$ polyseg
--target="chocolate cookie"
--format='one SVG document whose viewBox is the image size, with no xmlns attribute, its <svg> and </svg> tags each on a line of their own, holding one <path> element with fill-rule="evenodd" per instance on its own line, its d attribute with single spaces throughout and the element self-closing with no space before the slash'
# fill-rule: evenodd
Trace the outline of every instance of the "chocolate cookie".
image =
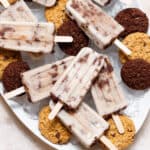
<svg viewBox="0 0 150 150">
<path fill-rule="evenodd" d="M 60 48 L 67 54 L 70 55 L 77 55 L 77 53 L 82 49 L 80 48 L 86 47 L 88 46 L 89 40 L 87 36 L 85 34 L 78 26 L 75 22 L 69 19 L 68 20 L 64 22 L 58 30 L 57 33 L 57 35 L 61 35 L 72 36 L 73 38 L 73 42 L 71 43 L 59 43 Z"/>
<path fill-rule="evenodd" d="M 55 118 L 54 120 L 50 121 L 48 118 L 49 112 L 50 114 L 50 110 L 49 106 L 44 107 L 40 112 L 39 115 L 39 129 L 42 135 L 46 138 L 51 142 L 55 144 L 64 144 L 68 143 L 69 139 L 70 141 L 71 135 L 69 131 L 68 131 L 60 121 L 59 119 Z"/>
<path fill-rule="evenodd" d="M 144 33 L 136 32 L 138 33 L 133 33 L 129 35 L 122 41 L 124 45 L 126 45 L 132 52 L 132 54 L 128 56 L 123 53 L 124 52 L 119 51 L 120 62 L 121 61 L 123 63 L 128 62 L 126 61 L 140 58 L 143 59 L 148 62 L 150 63 L 150 39 L 149 35 L 148 35 Z"/>
<path fill-rule="evenodd" d="M 4 86 L 4 87 L 8 92 L 12 90 L 16 89 L 22 86 L 21 78 L 20 74 L 30 69 L 27 63 L 22 61 L 19 61 L 11 63 L 5 68 L 2 78 L 2 82 Z"/>
<path fill-rule="evenodd" d="M 12 51 L 6 50 L 4 50 L 0 49 L 0 81 L 2 79 L 2 75 L 4 70 L 7 66 L 9 64 L 16 61 L 21 60 L 21 56 L 19 52 Z"/>
<path fill-rule="evenodd" d="M 124 64 L 121 70 L 121 75 L 122 79 L 127 85 L 128 86 L 133 89 L 139 90 L 143 90 L 149 88 L 150 88 L 150 63 L 147 62 L 141 59 L 134 59 L 136 60 L 131 60 Z"/>
<path fill-rule="evenodd" d="M 134 124 L 132 120 L 126 116 L 122 115 L 120 115 L 120 118 L 123 124 L 125 131 L 125 133 L 124 134 L 120 134 L 118 131 L 114 122 L 112 119 L 109 119 L 108 122 L 110 126 L 108 130 L 106 131 L 104 135 L 109 139 L 110 139 L 113 144 L 119 149 L 117 150 L 124 150 L 130 145 L 133 143 L 135 134 L 135 128 Z M 101 142 L 101 146 L 102 146 L 104 150 L 109 150 L 104 146 Z"/>
<path fill-rule="evenodd" d="M 54 23 L 56 27 L 57 30 L 62 24 L 65 20 L 67 20 L 68 17 L 67 16 L 65 12 L 65 8 L 67 0 L 57 0 L 57 2 L 55 6 L 51 7 L 45 9 L 45 16 L 47 21 L 50 22 L 54 22 Z"/>
<path fill-rule="evenodd" d="M 115 18 L 118 22 L 119 23 L 125 28 L 125 31 L 119 36 L 124 37 L 131 33 L 138 32 L 147 32 L 149 24 L 149 22 L 148 18 L 145 13 L 140 10 L 141 9 L 135 8 L 129 8 L 125 9 L 119 12 Z"/>
</svg>

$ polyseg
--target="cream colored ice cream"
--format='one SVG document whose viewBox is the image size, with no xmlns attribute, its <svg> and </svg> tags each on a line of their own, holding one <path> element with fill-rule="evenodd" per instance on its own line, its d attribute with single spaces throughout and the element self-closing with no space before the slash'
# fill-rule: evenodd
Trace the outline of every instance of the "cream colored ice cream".
<svg viewBox="0 0 150 150">
<path fill-rule="evenodd" d="M 62 74 L 68 67 L 73 60 L 74 57 L 72 56 L 73 57 L 68 57 L 62 60 L 60 60 L 56 62 L 51 64 L 47 64 L 43 66 L 33 69 L 22 74 L 22 82 L 25 88 L 30 100 L 33 102 L 37 102 L 48 97 L 52 87 L 55 83 L 60 77 Z"/>
<path fill-rule="evenodd" d="M 69 0 L 66 6 L 68 15 L 77 22 L 77 23 L 80 27 L 88 36 L 100 49 L 103 49 L 110 45 L 119 35 L 120 33 L 124 31 L 124 28 L 119 24 L 111 17 L 104 12 L 100 7 L 90 0 Z"/>
<path fill-rule="evenodd" d="M 83 48 L 75 58 L 71 64 L 67 69 L 56 83 L 52 89 L 51 92 L 52 99 L 60 101 L 71 109 L 76 109 L 79 105 L 90 88 L 93 81 L 96 77 L 101 69 L 103 65 L 103 55 L 101 55 L 96 52 L 90 48 Z"/>
<path fill-rule="evenodd" d="M 91 145 L 95 143 L 96 140 L 100 140 L 99 139 L 103 134 L 106 129 L 108 129 L 108 123 L 99 115 L 87 105 L 84 103 L 82 103 L 79 107 L 77 111 L 73 112 L 70 112 L 70 113 L 64 110 L 62 110 L 58 113 L 58 117 L 64 124 L 77 138 L 86 148 L 90 148 Z M 54 104 L 51 100 L 50 104 L 50 108 L 52 108 L 53 109 L 55 105 Z"/>
<path fill-rule="evenodd" d="M 40 52 L 43 53 L 49 53 L 52 51 L 54 44 L 54 40 L 55 28 L 53 23 L 39 23 L 25 22 L 21 22 L 1 21 L 0 24 L 0 47 L 12 50 L 22 51 L 38 53 Z"/>
<path fill-rule="evenodd" d="M 125 97 L 124 97 L 120 87 L 119 86 L 117 82 L 116 78 L 114 74 L 113 68 L 108 59 L 106 57 L 105 61 L 104 66 L 100 72 L 98 78 L 93 85 L 91 89 L 92 94 L 97 110 L 101 116 L 106 116 L 112 114 L 121 110 L 127 106 L 127 101 L 125 101 Z"/>
</svg>

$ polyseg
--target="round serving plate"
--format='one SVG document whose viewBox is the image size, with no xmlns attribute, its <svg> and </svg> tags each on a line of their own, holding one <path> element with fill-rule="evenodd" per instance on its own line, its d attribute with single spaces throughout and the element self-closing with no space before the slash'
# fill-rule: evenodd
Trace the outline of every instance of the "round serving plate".
<svg viewBox="0 0 150 150">
<path fill-rule="evenodd" d="M 120 85 L 124 92 L 125 97 L 129 104 L 129 106 L 123 111 L 121 112 L 123 113 L 130 117 L 134 121 L 136 129 L 136 132 L 138 132 L 142 126 L 148 114 L 150 106 L 150 101 L 149 103 L 150 96 L 150 92 L 149 90 L 141 91 L 136 91 L 128 88 L 122 81 L 120 77 L 120 72 L 121 64 L 118 57 L 118 49 L 114 46 L 109 47 L 107 50 L 103 51 L 98 50 L 94 45 L 91 41 L 90 45 L 88 45 L 97 51 L 105 54 L 108 55 L 114 67 L 115 72 L 118 78 L 119 85 Z M 38 113 L 42 107 L 48 105 L 49 103 L 49 99 L 46 99 L 40 102 L 35 104 L 31 104 L 27 99 L 26 95 L 25 95 L 17 97 L 11 100 L 3 99 L 12 111 L 17 117 L 30 131 L 44 142 L 50 146 L 56 149 L 61 150 L 82 150 L 84 149 L 74 137 L 72 139 L 69 143 L 65 145 L 61 145 L 53 144 L 43 137 L 40 133 L 38 129 Z M 147 2 L 145 1 L 147 0 L 140 1 L 142 0 L 112 0 L 112 2 L 107 6 L 103 8 L 106 12 L 112 16 L 117 15 L 115 14 L 124 8 L 131 7 L 139 7 L 143 9 L 144 12 L 144 8 L 143 1 Z M 22 55 L 24 59 L 28 62 L 32 69 L 33 68 L 48 63 L 50 63 L 59 59 L 66 57 L 66 55 L 60 50 L 58 46 L 56 46 L 55 49 L 55 53 L 51 55 L 42 56 L 39 60 L 32 60 L 28 55 L 28 54 L 23 53 Z M 29 6 L 32 10 L 34 14 L 38 17 L 39 21 L 45 21 L 44 16 L 44 8 L 31 2 L 27 4 L 29 5 Z M 90 94 L 88 94 L 86 102 L 94 108 Z M 91 149 L 96 150 L 97 150 L 101 148 L 97 145 Z M 0 92 L 3 93 L 3 87 L 1 83 L 0 86 Z"/>
</svg>

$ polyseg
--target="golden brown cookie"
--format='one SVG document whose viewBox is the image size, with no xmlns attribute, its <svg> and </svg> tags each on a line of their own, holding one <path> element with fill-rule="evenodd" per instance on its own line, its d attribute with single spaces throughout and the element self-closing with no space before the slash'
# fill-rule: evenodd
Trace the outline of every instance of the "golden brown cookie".
<svg viewBox="0 0 150 150">
<path fill-rule="evenodd" d="M 7 1 L 11 4 L 14 4 L 17 0 L 9 0 Z M 1 3 L 0 2 L 0 4 L 1 4 Z"/>
<path fill-rule="evenodd" d="M 126 149 L 129 145 L 133 143 L 135 134 L 135 128 L 134 124 L 132 120 L 126 116 L 122 115 L 120 115 L 120 118 L 123 124 L 125 131 L 125 133 L 123 134 L 119 134 L 119 133 L 113 120 L 111 119 L 113 118 L 109 119 L 108 118 L 108 122 L 110 126 L 108 130 L 105 132 L 105 136 L 109 139 L 110 139 L 113 144 L 117 147 L 118 147 L 118 150 L 122 150 Z M 104 149 L 106 150 L 108 149 L 101 144 Z"/>
<path fill-rule="evenodd" d="M 120 50 L 119 53 L 120 61 L 123 63 L 128 62 L 126 61 L 140 58 L 143 59 L 148 62 L 150 63 L 150 39 L 149 35 L 148 35 L 144 33 L 137 32 L 132 34 L 131 34 L 126 37 L 123 41 L 123 42 L 132 52 L 133 53 L 129 56 L 124 55 Z"/>
<path fill-rule="evenodd" d="M 54 22 L 56 26 L 56 29 L 58 29 L 67 18 L 67 16 L 65 12 L 65 7 L 67 0 L 58 0 L 55 6 L 48 8 L 46 8 L 45 12 L 45 16 L 48 22 Z"/>
<path fill-rule="evenodd" d="M 49 106 L 44 107 L 40 112 L 39 115 L 39 129 L 42 135 L 50 141 L 55 144 L 65 144 L 70 140 L 71 136 L 70 132 L 68 131 L 60 121 L 58 118 L 56 118 L 52 121 L 51 122 L 48 118 L 49 112 L 50 114 L 50 110 Z"/>
<path fill-rule="evenodd" d="M 0 49 L 0 79 L 1 81 L 2 75 L 4 70 L 7 66 L 9 64 L 16 61 L 21 60 L 21 54 L 19 52 L 4 50 Z"/>
<path fill-rule="evenodd" d="M 14 4 L 17 0 L 8 0 L 10 4 Z"/>
</svg>

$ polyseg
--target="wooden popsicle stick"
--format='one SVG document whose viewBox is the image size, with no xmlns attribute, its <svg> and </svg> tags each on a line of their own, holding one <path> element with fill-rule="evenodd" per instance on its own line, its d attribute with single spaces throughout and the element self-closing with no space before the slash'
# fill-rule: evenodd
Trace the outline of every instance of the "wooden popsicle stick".
<svg viewBox="0 0 150 150">
<path fill-rule="evenodd" d="M 115 114 L 114 115 L 113 113 L 112 118 L 117 128 L 119 133 L 122 134 L 125 132 L 124 128 L 119 116 Z"/>
<path fill-rule="evenodd" d="M 123 53 L 127 55 L 131 55 L 132 51 L 131 53 L 131 49 L 130 51 L 122 42 L 117 39 L 114 41 L 114 43 L 119 49 L 120 47 L 120 51 L 121 49 Z"/>
<path fill-rule="evenodd" d="M 1 4 L 6 8 L 8 8 L 10 5 L 8 1 L 6 0 L 0 0 Z"/>
<path fill-rule="evenodd" d="M 71 36 L 55 36 L 54 40 L 56 43 L 60 43 L 58 42 L 63 43 L 69 43 L 73 42 L 73 37 Z"/>
<path fill-rule="evenodd" d="M 102 138 L 101 136 L 99 140 L 110 150 L 118 150 L 118 149 L 107 137 L 103 135 Z"/>
<path fill-rule="evenodd" d="M 49 120 L 53 120 L 57 115 L 63 106 L 63 102 L 62 104 L 59 100 L 59 103 L 58 101 L 54 108 L 49 115 L 49 117 L 48 115 Z"/>
<path fill-rule="evenodd" d="M 3 96 L 5 99 L 9 99 L 19 95 L 25 92 L 25 88 L 23 87 L 21 87 L 17 89 L 12 91 L 5 94 L 3 94 Z"/>
</svg>

